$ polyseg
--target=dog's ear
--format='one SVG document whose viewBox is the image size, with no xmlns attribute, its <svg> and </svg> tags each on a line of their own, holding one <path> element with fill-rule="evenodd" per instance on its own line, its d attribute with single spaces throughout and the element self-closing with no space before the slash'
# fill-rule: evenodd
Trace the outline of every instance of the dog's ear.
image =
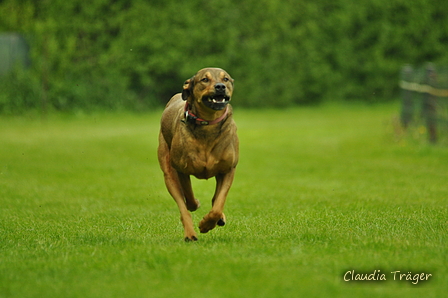
<svg viewBox="0 0 448 298">
<path fill-rule="evenodd" d="M 188 98 L 191 94 L 193 90 L 194 81 L 194 77 L 192 77 L 184 82 L 182 93 L 182 98 L 184 101 L 188 99 Z"/>
</svg>

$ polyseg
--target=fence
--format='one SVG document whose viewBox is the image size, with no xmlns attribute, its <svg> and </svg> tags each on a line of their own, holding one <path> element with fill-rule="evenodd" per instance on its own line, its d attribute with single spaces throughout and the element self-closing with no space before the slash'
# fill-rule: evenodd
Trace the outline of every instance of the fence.
<svg viewBox="0 0 448 298">
<path fill-rule="evenodd" d="M 401 124 L 406 130 L 416 126 L 425 127 L 429 142 L 436 143 L 442 139 L 446 141 L 448 134 L 448 67 L 437 67 L 432 64 L 428 64 L 424 67 L 414 68 L 410 65 L 407 65 L 402 68 L 400 86 L 402 90 Z"/>
<path fill-rule="evenodd" d="M 17 34 L 13 33 L 4 33 L 0 35 L 0 75 L 4 75 L 13 69 L 18 64 L 23 67 L 27 67 L 30 65 L 29 50 L 28 45 L 23 37 Z"/>
</svg>

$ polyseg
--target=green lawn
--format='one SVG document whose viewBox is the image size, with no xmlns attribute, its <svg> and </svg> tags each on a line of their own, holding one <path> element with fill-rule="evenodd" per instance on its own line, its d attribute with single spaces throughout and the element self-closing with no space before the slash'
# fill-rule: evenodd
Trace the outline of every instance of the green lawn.
<svg viewBox="0 0 448 298">
<path fill-rule="evenodd" d="M 374 106 L 354 105 L 332 105 L 281 110 L 236 110 L 235 118 L 239 129 L 241 158 L 226 207 L 227 225 L 200 236 L 197 243 L 185 243 L 176 204 L 166 191 L 156 157 L 157 140 L 160 111 L 148 114 L 104 114 L 77 116 L 50 115 L 45 121 L 30 117 L 0 117 L 0 297 L 339 297 L 442 297 L 448 290 L 448 148 L 409 142 L 395 142 L 392 119 L 399 112 L 396 104 Z M 208 212 L 215 183 L 211 181 L 194 181 L 194 189 L 203 206 L 192 215 L 196 224 Z M 350 270 L 360 273 L 384 272 L 386 281 L 346 282 L 342 277 Z M 433 274 L 428 281 L 414 285 L 409 281 L 393 280 L 393 271 Z"/>
</svg>

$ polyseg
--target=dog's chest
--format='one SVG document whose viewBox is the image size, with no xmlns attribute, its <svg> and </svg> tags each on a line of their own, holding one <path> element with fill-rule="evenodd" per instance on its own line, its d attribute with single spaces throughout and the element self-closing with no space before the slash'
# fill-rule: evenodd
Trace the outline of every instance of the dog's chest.
<svg viewBox="0 0 448 298">
<path fill-rule="evenodd" d="M 172 165 L 176 170 L 189 175 L 193 175 L 200 179 L 207 179 L 215 176 L 218 174 L 223 174 L 228 172 L 236 165 L 237 159 L 237 153 L 232 142 L 225 138 L 212 143 L 208 142 L 201 142 L 195 139 L 181 138 L 177 141 L 173 142 L 170 152 Z"/>
</svg>

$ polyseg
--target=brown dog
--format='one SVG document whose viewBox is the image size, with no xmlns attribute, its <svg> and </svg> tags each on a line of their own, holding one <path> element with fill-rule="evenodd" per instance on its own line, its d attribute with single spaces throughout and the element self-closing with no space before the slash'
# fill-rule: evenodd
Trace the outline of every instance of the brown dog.
<svg viewBox="0 0 448 298">
<path fill-rule="evenodd" d="M 232 117 L 232 108 L 229 103 L 232 95 L 234 81 L 226 71 L 218 68 L 204 68 L 184 83 L 182 93 L 174 95 L 168 103 L 162 115 L 159 139 L 158 158 L 164 177 L 167 189 L 178 205 L 185 233 L 185 241 L 197 241 L 197 236 L 194 230 L 191 214 L 187 211 L 194 211 L 199 208 L 200 203 L 194 196 L 189 175 L 202 179 L 216 178 L 216 189 L 212 201 L 212 209 L 202 220 L 199 224 L 200 233 L 206 233 L 217 225 L 221 226 L 225 225 L 225 216 L 223 212 L 226 197 L 233 181 L 235 170 L 239 156 L 239 141 L 236 133 L 237 129 Z"/>
</svg>

